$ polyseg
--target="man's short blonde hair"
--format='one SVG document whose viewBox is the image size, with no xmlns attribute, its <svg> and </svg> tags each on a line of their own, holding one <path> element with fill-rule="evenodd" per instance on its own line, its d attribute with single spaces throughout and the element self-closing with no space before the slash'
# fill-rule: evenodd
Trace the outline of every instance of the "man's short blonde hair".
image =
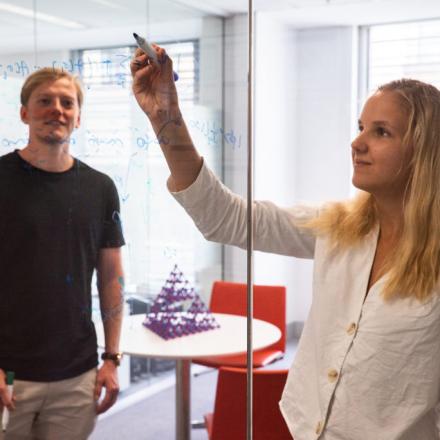
<svg viewBox="0 0 440 440">
<path fill-rule="evenodd" d="M 66 78 L 72 81 L 77 91 L 77 99 L 80 110 L 83 103 L 83 92 L 81 84 L 78 77 L 73 75 L 66 71 L 59 68 L 46 67 L 38 70 L 28 76 L 23 85 L 20 96 L 21 105 L 26 106 L 33 91 L 43 83 L 55 81 L 59 79 Z"/>
</svg>

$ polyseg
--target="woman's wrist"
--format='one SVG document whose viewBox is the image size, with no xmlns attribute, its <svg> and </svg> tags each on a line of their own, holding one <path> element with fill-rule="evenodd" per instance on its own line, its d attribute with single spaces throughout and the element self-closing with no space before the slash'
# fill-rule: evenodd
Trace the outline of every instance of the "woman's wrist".
<svg viewBox="0 0 440 440">
<path fill-rule="evenodd" d="M 183 120 L 181 116 L 179 118 L 179 116 L 174 119 L 171 119 L 163 123 L 160 127 L 156 132 L 156 136 L 160 139 L 166 131 L 167 129 L 171 128 L 171 129 L 182 126 Z"/>
<path fill-rule="evenodd" d="M 171 122 L 178 122 L 182 120 L 182 115 L 180 111 L 179 107 L 175 107 L 168 109 L 160 109 L 156 110 L 152 113 L 149 114 L 149 118 L 152 125 L 156 132 L 157 133 L 167 124 Z"/>
</svg>

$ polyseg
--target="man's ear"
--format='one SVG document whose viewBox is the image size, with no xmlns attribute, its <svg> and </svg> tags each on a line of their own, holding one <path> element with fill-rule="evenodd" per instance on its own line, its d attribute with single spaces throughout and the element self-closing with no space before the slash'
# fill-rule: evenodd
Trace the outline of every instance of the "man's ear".
<svg viewBox="0 0 440 440">
<path fill-rule="evenodd" d="M 24 106 L 22 105 L 20 109 L 20 116 L 23 123 L 28 124 L 28 119 L 27 110 L 26 106 Z"/>
<path fill-rule="evenodd" d="M 80 127 L 81 117 L 81 113 L 79 112 L 76 123 L 75 124 L 75 128 L 79 128 Z"/>
</svg>

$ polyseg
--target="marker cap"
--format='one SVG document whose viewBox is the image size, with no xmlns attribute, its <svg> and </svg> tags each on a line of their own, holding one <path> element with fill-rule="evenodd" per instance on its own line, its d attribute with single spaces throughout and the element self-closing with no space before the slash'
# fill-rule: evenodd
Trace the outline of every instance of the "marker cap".
<svg viewBox="0 0 440 440">
<path fill-rule="evenodd" d="M 8 371 L 6 375 L 6 384 L 8 385 L 12 385 L 14 381 L 15 375 L 15 373 L 11 371 Z"/>
</svg>

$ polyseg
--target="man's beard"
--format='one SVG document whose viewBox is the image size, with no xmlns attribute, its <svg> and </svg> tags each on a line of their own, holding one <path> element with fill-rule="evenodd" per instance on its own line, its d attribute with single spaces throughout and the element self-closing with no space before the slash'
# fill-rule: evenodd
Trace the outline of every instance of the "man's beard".
<svg viewBox="0 0 440 440">
<path fill-rule="evenodd" d="M 40 139 L 47 145 L 55 147 L 62 145 L 69 144 L 70 142 L 70 135 L 62 138 L 49 134 L 49 135 L 41 137 Z"/>
</svg>

